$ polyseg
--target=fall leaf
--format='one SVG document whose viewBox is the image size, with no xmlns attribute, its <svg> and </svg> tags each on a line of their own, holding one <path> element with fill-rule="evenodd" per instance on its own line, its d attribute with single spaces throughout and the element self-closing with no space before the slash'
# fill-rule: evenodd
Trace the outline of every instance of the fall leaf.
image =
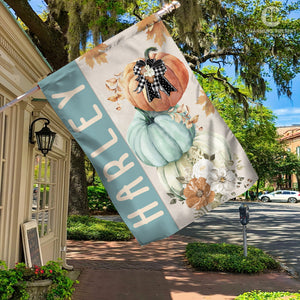
<svg viewBox="0 0 300 300">
<path fill-rule="evenodd" d="M 164 23 L 158 22 L 157 22 L 147 30 L 147 40 L 154 39 L 154 42 L 158 44 L 160 47 L 165 43 L 167 35 L 168 37 L 169 35 L 169 33 L 163 24 Z"/>
<path fill-rule="evenodd" d="M 194 115 L 196 116 L 193 116 L 190 120 L 191 123 L 197 123 L 199 118 L 199 115 Z"/>
<path fill-rule="evenodd" d="M 188 106 L 186 106 L 186 111 L 188 115 L 190 114 L 190 110 Z"/>
<path fill-rule="evenodd" d="M 123 93 L 119 92 L 117 94 L 118 99 L 121 100 L 125 99 L 125 97 Z"/>
<path fill-rule="evenodd" d="M 186 124 L 186 128 L 188 129 L 192 128 L 193 124 L 189 122 Z"/>
<path fill-rule="evenodd" d="M 112 91 L 114 91 L 117 87 L 117 80 L 116 78 L 112 78 L 105 81 L 107 82 L 105 84 L 108 89 Z"/>
<path fill-rule="evenodd" d="M 201 95 L 199 96 L 197 100 L 197 104 L 204 104 L 208 99 L 208 98 L 204 92 L 202 91 Z"/>
<path fill-rule="evenodd" d="M 116 102 L 119 98 L 118 95 L 112 95 L 114 96 L 110 96 L 110 97 L 106 99 L 112 102 Z"/>
<path fill-rule="evenodd" d="M 142 31 L 149 26 L 158 21 L 158 17 L 154 14 L 151 15 L 145 18 L 141 21 L 136 24 L 136 25 L 138 28 L 138 32 Z"/>
<path fill-rule="evenodd" d="M 117 79 L 113 77 L 113 78 L 106 80 L 107 84 L 110 85 L 115 85 L 117 83 Z"/>
<path fill-rule="evenodd" d="M 111 91 L 115 91 L 115 89 L 110 87 L 108 84 L 105 84 L 106 88 Z"/>
<path fill-rule="evenodd" d="M 179 123 L 182 121 L 182 116 L 179 114 L 175 113 L 174 116 L 175 121 Z"/>
<path fill-rule="evenodd" d="M 182 104 L 177 108 L 177 112 L 180 113 L 185 112 L 185 106 L 186 105 Z"/>
<path fill-rule="evenodd" d="M 209 114 L 213 114 L 215 111 L 215 109 L 212 102 L 210 100 L 206 100 L 208 101 L 206 102 L 204 107 L 203 108 L 204 112 L 205 111 L 207 117 Z"/>
<path fill-rule="evenodd" d="M 197 104 L 206 104 L 203 107 L 204 112 L 205 110 L 206 116 L 207 116 L 214 113 L 215 111 L 215 109 L 212 103 L 208 98 L 204 92 L 205 91 L 201 91 L 201 93 L 197 100 Z"/>
<path fill-rule="evenodd" d="M 105 44 L 103 43 L 99 45 L 90 50 L 84 54 L 78 59 L 80 60 L 85 59 L 86 64 L 93 68 L 95 64 L 95 60 L 98 64 L 106 63 L 108 62 L 106 57 L 107 55 L 105 52 L 106 48 L 109 47 Z"/>
</svg>

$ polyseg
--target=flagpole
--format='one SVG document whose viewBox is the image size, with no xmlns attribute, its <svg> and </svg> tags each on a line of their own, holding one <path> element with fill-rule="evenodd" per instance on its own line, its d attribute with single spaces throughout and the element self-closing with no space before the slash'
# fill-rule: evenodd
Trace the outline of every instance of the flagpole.
<svg viewBox="0 0 300 300">
<path fill-rule="evenodd" d="M 41 88 L 37 85 L 37 86 L 28 91 L 22 95 L 19 96 L 13 100 L 1 107 L 0 108 L 0 113 L 2 112 L 9 107 L 10 107 L 21 101 L 25 98 L 28 97 L 36 92 Z"/>
<path fill-rule="evenodd" d="M 40 88 L 37 84 L 37 86 L 28 91 L 22 95 L 19 96 L 13 100 L 1 107 L 0 108 L 0 113 L 7 109 L 7 108 L 12 106 L 21 101 L 25 98 L 28 97 L 33 94 L 39 90 L 40 90 Z M 179 1 L 173 1 L 169 4 L 164 5 L 157 13 L 154 13 L 160 18 L 166 14 L 167 14 L 180 7 L 180 5 Z"/>
<path fill-rule="evenodd" d="M 156 14 L 160 19 L 162 16 L 171 12 L 175 9 L 179 8 L 180 6 L 180 2 L 178 1 L 173 1 L 169 4 L 167 4 L 162 7 L 163 8 L 159 10 Z"/>
</svg>

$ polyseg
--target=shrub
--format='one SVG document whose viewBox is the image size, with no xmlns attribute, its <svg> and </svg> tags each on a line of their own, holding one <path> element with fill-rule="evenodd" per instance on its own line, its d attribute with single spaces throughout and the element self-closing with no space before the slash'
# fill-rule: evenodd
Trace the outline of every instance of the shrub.
<svg viewBox="0 0 300 300">
<path fill-rule="evenodd" d="M 109 197 L 105 188 L 101 182 L 100 182 L 95 186 L 88 186 L 87 193 L 88 198 L 89 208 L 91 211 L 112 212 L 117 212 L 117 211 Z"/>
<path fill-rule="evenodd" d="M 264 271 L 268 269 L 279 269 L 279 263 L 270 256 L 259 249 L 251 246 L 248 247 L 247 258 L 243 254 L 243 246 L 224 244 L 191 243 L 186 246 L 186 256 L 188 261 L 191 266 L 198 270 L 205 271 L 215 271 L 239 273 L 256 273 Z"/>
<path fill-rule="evenodd" d="M 120 222 L 115 222 L 97 219 L 97 218 L 89 216 L 80 216 L 74 215 L 68 217 L 67 230 L 67 238 L 75 240 L 93 240 L 110 241 L 114 241 L 129 240 L 133 238 L 132 234 L 124 223 Z"/>
<path fill-rule="evenodd" d="M 244 294 L 238 296 L 235 300 L 259 300 L 270 299 L 268 300 L 277 299 L 288 299 L 292 300 L 292 299 L 296 300 L 300 300 L 300 293 L 280 292 L 268 292 L 258 291 L 254 290 L 254 291 L 244 293 Z"/>
<path fill-rule="evenodd" d="M 74 281 L 67 276 L 67 271 L 61 268 L 61 263 L 52 261 L 47 262 L 45 266 L 35 266 L 31 268 L 27 267 L 24 263 L 17 263 L 14 269 L 8 269 L 4 262 L 0 261 L 0 300 L 15 299 L 28 299 L 29 295 L 26 290 L 26 282 L 47 279 L 52 280 L 52 284 L 50 289 L 47 294 L 47 300 L 62 299 L 71 299 L 71 296 L 74 291 L 73 285 Z"/>
</svg>

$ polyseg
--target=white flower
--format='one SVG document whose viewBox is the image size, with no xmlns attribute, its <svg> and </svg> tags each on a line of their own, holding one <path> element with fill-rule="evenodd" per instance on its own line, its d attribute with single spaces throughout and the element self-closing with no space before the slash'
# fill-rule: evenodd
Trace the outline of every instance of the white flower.
<svg viewBox="0 0 300 300">
<path fill-rule="evenodd" d="M 235 173 L 231 170 L 230 170 L 222 168 L 218 169 L 215 169 L 211 170 L 210 175 L 209 173 L 208 181 L 211 186 L 211 188 L 214 192 L 222 194 L 225 194 L 233 191 L 235 187 L 236 179 Z"/>
<path fill-rule="evenodd" d="M 196 178 L 205 177 L 203 178 L 208 178 L 208 176 L 213 168 L 213 163 L 210 161 L 206 159 L 201 159 L 194 164 L 193 168 L 192 177 Z"/>
<path fill-rule="evenodd" d="M 144 76 L 148 76 L 151 77 L 155 75 L 155 73 L 154 69 L 153 69 L 148 65 L 145 66 L 145 71 Z"/>
</svg>

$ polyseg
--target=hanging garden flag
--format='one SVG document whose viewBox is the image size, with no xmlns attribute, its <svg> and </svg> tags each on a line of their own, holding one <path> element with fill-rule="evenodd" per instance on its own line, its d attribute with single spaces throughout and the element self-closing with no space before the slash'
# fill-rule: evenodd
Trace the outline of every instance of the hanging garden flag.
<svg viewBox="0 0 300 300">
<path fill-rule="evenodd" d="M 161 21 L 156 16 L 152 15 L 93 49 L 40 82 L 39 86 L 54 109 L 93 164 L 117 210 L 140 244 L 145 244 L 171 235 L 226 201 L 243 193 L 250 188 L 258 178 L 239 143 L 227 126 L 201 88 L 183 56 Z"/>
</svg>

